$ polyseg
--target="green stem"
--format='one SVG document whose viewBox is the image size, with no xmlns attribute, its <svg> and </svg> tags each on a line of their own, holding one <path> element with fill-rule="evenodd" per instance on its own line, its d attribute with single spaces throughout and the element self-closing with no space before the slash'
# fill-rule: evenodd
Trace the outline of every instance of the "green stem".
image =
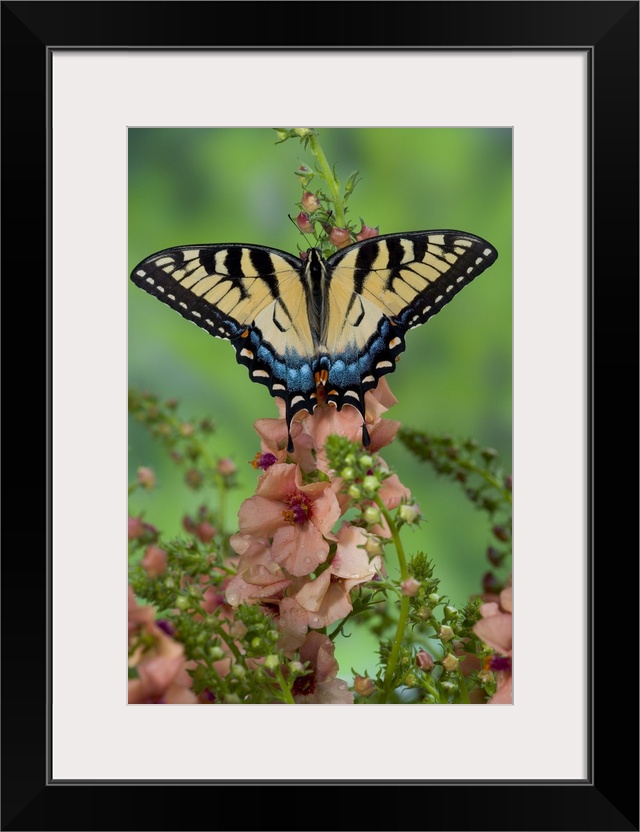
<svg viewBox="0 0 640 832">
<path fill-rule="evenodd" d="M 379 495 L 376 495 L 374 500 L 388 524 L 391 534 L 398 556 L 400 571 L 400 576 L 402 581 L 406 580 L 409 576 L 407 564 L 403 545 L 396 525 L 388 509 L 387 509 Z"/>
<path fill-rule="evenodd" d="M 329 188 L 332 202 L 335 208 L 336 220 L 336 225 L 341 228 L 346 227 L 343 207 L 340 195 L 340 188 L 339 183 L 335 178 L 332 170 L 321 147 L 316 135 L 313 132 L 310 137 L 310 143 L 312 152 L 316 159 L 322 175 L 326 182 Z"/>
<path fill-rule="evenodd" d="M 279 667 L 274 672 L 284 696 L 286 704 L 295 704 L 292 693 L 290 688 L 287 684 Z"/>
<path fill-rule="evenodd" d="M 389 658 L 384 678 L 384 691 L 381 697 L 381 703 L 386 702 L 391 692 L 390 687 L 392 683 L 403 640 L 409 613 L 409 596 L 402 596 L 397 627 L 392 649 Z M 400 576 L 402 581 L 406 580 L 409 576 L 404 549 L 397 527 L 390 513 L 380 497 L 376 495 L 375 502 L 386 520 L 397 552 L 400 570 Z"/>
<path fill-rule="evenodd" d="M 401 602 L 397 629 L 384 678 L 384 691 L 381 700 L 382 704 L 386 702 L 391 692 L 390 688 L 399 656 L 403 638 L 408 618 L 409 608 L 409 596 L 403 596 Z"/>
<path fill-rule="evenodd" d="M 470 704 L 469 693 L 464 676 L 461 671 L 459 674 L 459 684 L 461 703 L 464 704 Z"/>
</svg>

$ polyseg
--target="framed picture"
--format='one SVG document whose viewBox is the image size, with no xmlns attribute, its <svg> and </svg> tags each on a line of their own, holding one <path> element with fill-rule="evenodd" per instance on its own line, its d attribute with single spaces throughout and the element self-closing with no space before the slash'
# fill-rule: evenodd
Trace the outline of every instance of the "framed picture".
<svg viewBox="0 0 640 832">
<path fill-rule="evenodd" d="M 130 269 L 128 358 L 130 383 L 129 480 L 135 487 L 130 499 L 132 584 L 141 604 L 159 583 L 181 586 L 183 577 L 177 551 L 164 569 L 163 540 L 189 533 L 192 545 L 204 545 L 202 575 L 210 572 L 211 557 L 223 558 L 202 593 L 234 600 L 216 608 L 220 627 L 227 627 L 230 616 L 258 613 L 237 609 L 241 602 L 267 610 L 286 653 L 304 655 L 314 629 L 330 634 L 337 676 L 323 693 L 316 693 L 316 678 L 290 679 L 291 690 L 305 688 L 304 700 L 333 697 L 331 691 L 346 683 L 350 702 L 362 687 L 358 702 L 471 702 L 495 698 L 498 681 L 503 698 L 511 676 L 478 670 L 484 660 L 466 640 L 463 680 L 454 645 L 429 641 L 441 630 L 448 640 L 453 605 L 463 606 L 486 587 L 494 600 L 510 578 L 510 490 L 501 480 L 511 472 L 512 230 L 512 132 L 509 128 L 332 128 L 309 132 L 245 128 L 129 128 L 129 235 Z M 368 494 L 348 500 L 349 482 L 343 481 L 339 518 L 332 527 L 341 541 L 305 566 L 283 552 L 283 536 L 290 531 L 280 499 L 263 502 L 270 483 L 287 473 L 287 493 L 275 495 L 291 502 L 288 458 L 309 483 L 318 476 L 328 484 L 344 466 L 326 461 L 325 425 L 360 444 L 363 420 L 356 406 L 364 377 L 376 385 L 377 369 L 393 370 L 378 390 L 393 393 L 388 412 L 371 412 L 373 392 L 363 394 L 369 444 L 359 450 L 371 475 L 396 475 L 381 492 L 391 511 L 412 520 L 402 552 L 361 512 L 375 510 Z M 340 386 L 340 371 L 356 332 L 361 370 L 332 412 L 321 399 L 313 416 L 309 402 L 273 440 L 260 435 L 262 419 L 275 420 L 301 400 L 299 381 L 281 372 L 288 349 L 314 351 L 299 325 L 287 324 L 306 277 L 294 257 L 313 254 L 312 243 L 332 262 L 342 258 L 401 245 L 421 257 L 378 305 L 381 271 L 370 271 L 345 326 L 346 289 L 354 270 L 341 259 L 329 278 L 327 334 L 319 337 L 332 343 L 327 391 Z M 231 344 L 212 338 L 211 319 L 227 326 L 208 298 L 233 299 L 225 266 L 216 287 L 194 259 L 187 272 L 202 275 L 185 299 L 170 270 L 155 273 L 155 263 L 173 264 L 170 244 L 206 239 L 213 224 L 219 242 L 201 248 L 203 259 L 242 251 L 277 259 L 278 300 L 263 291 L 270 277 L 240 281 L 242 304 L 255 297 L 251 315 L 263 323 Z M 222 657 L 214 669 L 199 671 L 187 695 L 193 701 L 236 701 L 269 704 L 291 694 L 265 684 L 262 669 L 245 668 L 241 689 Z M 257 541 L 261 535 L 251 515 L 256 506 L 275 510 L 278 529 L 270 531 L 268 579 L 258 587 L 242 576 L 256 569 L 254 550 L 238 561 L 236 531 Z M 430 667 L 408 671 L 412 689 L 403 684 L 396 656 L 380 667 L 380 638 L 403 644 L 404 650 Z M 427 551 L 432 562 L 412 596 L 404 595 L 407 617 L 384 624 L 405 579 L 424 568 L 411 558 Z M 376 333 L 394 307 L 394 355 L 382 356 Z M 187 437 L 172 432 L 188 407 L 206 418 L 206 435 L 200 436 L 199 419 L 191 419 Z M 230 474 L 222 477 L 194 453 L 202 441 Z M 450 245 L 443 259 L 443 229 L 462 229 L 462 246 Z M 246 364 L 248 337 L 256 339 L 252 352 L 267 351 L 267 364 Z M 150 556 L 163 559 L 163 573 L 149 577 L 143 555 L 150 545 Z M 141 677 L 133 677 L 129 702 L 145 701 Z M 434 314 L 432 331 L 415 325 L 423 309 Z M 317 536 L 312 518 L 298 522 L 301 537 Z M 369 561 L 345 545 L 346 538 L 367 545 Z M 402 319 L 417 318 L 406 330 L 406 354 L 400 356 Z M 352 230 L 340 250 L 331 243 L 344 225 Z M 472 633 L 471 614 L 455 640 L 459 646 Z M 154 651 L 137 652 L 143 678 Z M 455 295 L 459 322 L 441 312 Z M 423 616 L 414 640 L 403 622 Z M 201 307 L 187 313 L 200 327 L 185 325 L 188 297 Z M 137 472 L 150 476 L 162 487 L 141 487 Z M 149 201 L 156 182 L 168 197 Z M 232 336 L 239 325 L 232 307 L 228 323 Z M 419 522 L 419 507 L 428 505 L 428 523 Z M 291 432 L 293 451 L 285 454 L 286 432 Z M 475 279 L 490 266 L 490 283 Z M 424 465 L 427 452 L 435 453 L 432 466 Z M 230 551 L 236 580 L 227 572 Z M 184 245 L 173 252 L 183 263 Z M 487 661 L 507 665 L 507 656 Z M 348 634 L 339 624 L 348 615 Z M 154 685 L 153 700 L 164 698 Z M 142 288 L 165 303 L 155 303 Z"/>
<path fill-rule="evenodd" d="M 24 113 L 5 141 L 6 191 L 30 194 L 28 242 L 22 213 L 5 214 L 11 271 L 24 267 L 12 253 L 30 251 L 37 225 L 47 267 L 47 525 L 42 558 L 27 572 L 19 559 L 5 557 L 5 605 L 15 621 L 25 619 L 25 596 L 15 586 L 29 587 L 28 646 L 42 667 L 41 684 L 23 684 L 4 728 L 12 758 L 4 773 L 4 828 L 191 828 L 187 785 L 209 785 L 219 802 L 270 785 L 304 796 L 306 788 L 393 788 L 408 800 L 401 817 L 385 819 L 367 800 L 352 828 L 637 829 L 637 764 L 616 764 L 608 740 L 628 734 L 627 693 L 606 709 L 619 672 L 595 670 L 595 637 L 608 633 L 597 655 L 621 656 L 611 645 L 612 609 L 621 634 L 632 617 L 628 598 L 611 594 L 611 561 L 596 544 L 595 499 L 620 481 L 620 454 L 601 453 L 597 466 L 601 490 L 594 486 L 595 401 L 616 402 L 617 434 L 629 410 L 608 370 L 595 375 L 599 354 L 613 333 L 619 357 L 637 292 L 635 279 L 609 288 L 624 247 L 614 245 L 637 234 L 637 128 L 638 3 L 614 3 L 374 4 L 363 29 L 362 4 L 340 4 L 340 30 L 350 34 L 300 49 L 300 23 L 283 4 L 275 30 L 274 4 L 252 4 L 250 19 L 239 4 L 3 4 L 3 49 L 18 81 L 4 96 L 5 113 Z M 513 135 L 514 426 L 516 630 L 519 659 L 515 705 L 507 708 L 444 708 L 416 722 L 416 711 L 402 705 L 375 711 L 375 731 L 365 709 L 286 709 L 269 731 L 269 709 L 128 708 L 122 674 L 122 497 L 127 451 L 124 393 L 127 383 L 127 131 L 132 128 L 263 128 L 295 123 L 324 124 L 325 90 L 332 91 L 330 129 L 486 128 L 503 130 Z M 131 815 L 112 793 L 164 785 L 180 790 L 180 802 L 148 801 Z M 237 24 L 211 44 L 201 44 L 205 18 L 222 7 Z M 242 828 L 266 828 L 259 801 L 243 800 Z M 25 661 L 25 639 L 6 636 L 3 653 L 13 669 Z M 38 100 L 48 105 L 41 112 L 23 105 Z M 425 43 L 414 43 L 418 29 L 430 33 Z M 384 44 L 369 27 L 384 27 Z M 612 177 L 612 159 L 626 175 Z M 149 189 L 149 205 L 164 196 Z M 334 8 L 317 2 L 313 12 Z"/>
</svg>

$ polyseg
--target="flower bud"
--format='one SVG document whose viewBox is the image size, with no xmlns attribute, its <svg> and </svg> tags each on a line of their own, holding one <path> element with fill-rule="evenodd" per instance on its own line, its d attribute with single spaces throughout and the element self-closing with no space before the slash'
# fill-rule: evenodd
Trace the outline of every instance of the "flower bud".
<svg viewBox="0 0 640 832">
<path fill-rule="evenodd" d="M 401 587 L 402 595 L 411 597 L 416 596 L 422 584 L 414 578 L 410 577 L 401 583 Z"/>
<path fill-rule="evenodd" d="M 446 605 L 443 610 L 443 613 L 445 620 L 449 620 L 454 619 L 458 617 L 458 610 L 454 607 L 450 605 Z"/>
<path fill-rule="evenodd" d="M 441 663 L 447 672 L 451 672 L 457 669 L 459 665 L 459 660 L 453 654 L 448 654 L 442 659 Z"/>
<path fill-rule="evenodd" d="M 218 530 L 207 521 L 200 521 L 195 528 L 195 535 L 204 543 L 209 543 L 215 536 Z"/>
<path fill-rule="evenodd" d="M 199 488 L 202 484 L 204 479 L 202 474 L 198 470 L 194 469 L 189 469 L 185 474 L 185 481 L 190 487 L 195 489 Z"/>
<path fill-rule="evenodd" d="M 374 475 L 369 475 L 364 477 L 362 484 L 363 489 L 365 493 L 369 496 L 373 495 L 380 487 L 381 483 Z"/>
<path fill-rule="evenodd" d="M 429 653 L 422 649 L 417 652 L 416 657 L 416 663 L 420 669 L 427 671 L 432 670 L 435 664 L 433 659 Z"/>
<path fill-rule="evenodd" d="M 312 214 L 316 211 L 321 207 L 320 202 L 317 196 L 311 192 L 305 191 L 303 194 L 301 202 L 303 208 L 308 214 Z"/>
<path fill-rule="evenodd" d="M 483 593 L 486 594 L 498 595 L 503 588 L 502 584 L 493 572 L 489 571 L 484 574 L 482 579 Z"/>
<path fill-rule="evenodd" d="M 415 504 L 401 504 L 398 509 L 397 515 L 399 519 L 403 520 L 405 523 L 410 524 L 416 523 L 420 516 L 420 510 L 418 505 L 414 503 Z"/>
<path fill-rule="evenodd" d="M 362 492 L 360 488 L 355 484 L 351 484 L 347 491 L 348 494 L 353 500 L 358 501 L 362 498 Z"/>
<path fill-rule="evenodd" d="M 235 620 L 229 628 L 229 634 L 235 639 L 241 640 L 246 634 L 248 630 L 247 626 L 240 620 Z"/>
<path fill-rule="evenodd" d="M 295 173 L 301 185 L 305 191 L 310 182 L 314 178 L 314 174 L 306 165 L 302 164 Z"/>
<path fill-rule="evenodd" d="M 364 547 L 365 550 L 370 557 L 384 554 L 384 548 L 380 540 L 377 536 L 368 533 Z"/>
<path fill-rule="evenodd" d="M 300 212 L 297 216 L 295 221 L 299 229 L 302 233 L 309 234 L 313 233 L 313 226 L 309 220 L 309 215 L 304 212 Z"/>
<path fill-rule="evenodd" d="M 443 641 L 449 641 L 454 638 L 455 634 L 452 628 L 448 625 L 442 625 L 440 630 L 437 636 Z"/>
<path fill-rule="evenodd" d="M 233 693 L 228 693 L 224 695 L 223 700 L 225 704 L 241 704 L 241 699 L 237 694 Z"/>
<path fill-rule="evenodd" d="M 381 523 L 381 515 L 379 509 L 374 506 L 367 506 L 363 513 L 363 517 L 365 521 L 368 525 L 375 525 Z"/>
<path fill-rule="evenodd" d="M 486 553 L 487 558 L 492 565 L 496 567 L 500 566 L 504 559 L 504 555 L 492 546 L 488 546 Z"/>
<path fill-rule="evenodd" d="M 371 696 L 377 689 L 371 679 L 367 676 L 363 676 L 355 675 L 353 686 L 355 693 L 365 697 Z"/>
<path fill-rule="evenodd" d="M 134 517 L 128 516 L 128 540 L 132 540 L 141 537 L 144 532 L 144 525 L 141 517 Z"/>
<path fill-rule="evenodd" d="M 270 670 L 275 670 L 279 668 L 280 662 L 279 658 L 277 654 L 270 654 L 265 657 L 264 662 L 264 667 Z"/>
<path fill-rule="evenodd" d="M 330 243 L 340 249 L 346 247 L 351 241 L 349 230 L 345 228 L 333 227 L 329 234 L 329 239 Z"/>
<path fill-rule="evenodd" d="M 500 525 L 495 525 L 492 529 L 493 533 L 498 540 L 505 542 L 510 539 L 510 533 L 508 528 L 504 526 Z"/>
<path fill-rule="evenodd" d="M 149 545 L 140 564 L 145 570 L 150 578 L 156 578 L 165 572 L 167 567 L 168 556 L 166 551 L 154 545 Z"/>
<path fill-rule="evenodd" d="M 293 132 L 300 138 L 305 138 L 313 134 L 313 129 L 307 128 L 293 128 Z"/>
<path fill-rule="evenodd" d="M 152 490 L 156 484 L 156 479 L 154 471 L 148 467 L 139 467 L 137 471 L 138 482 L 148 490 Z"/>
<path fill-rule="evenodd" d="M 379 227 L 372 228 L 364 224 L 364 223 L 361 219 L 361 229 L 356 235 L 356 240 L 359 241 L 365 240 L 379 235 Z"/>
<path fill-rule="evenodd" d="M 236 473 L 237 469 L 235 464 L 232 459 L 227 457 L 219 460 L 217 467 L 219 473 L 224 476 L 230 476 Z"/>
</svg>

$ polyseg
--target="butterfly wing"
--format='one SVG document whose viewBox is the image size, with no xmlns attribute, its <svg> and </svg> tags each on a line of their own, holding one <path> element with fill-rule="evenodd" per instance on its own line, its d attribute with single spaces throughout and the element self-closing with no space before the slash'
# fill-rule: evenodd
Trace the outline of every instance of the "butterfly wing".
<svg viewBox="0 0 640 832">
<path fill-rule="evenodd" d="M 327 400 L 340 409 L 345 403 L 355 406 L 364 417 L 364 393 L 376 386 L 381 376 L 394 370 L 397 358 L 405 348 L 405 335 L 408 330 L 424 323 L 443 308 L 457 293 L 492 264 L 498 257 L 496 249 L 484 239 L 464 232 L 448 230 L 436 230 L 383 235 L 353 245 L 331 256 L 327 261 L 329 292 L 326 355 L 324 361 L 328 371 Z"/>
<path fill-rule="evenodd" d="M 315 383 L 312 370 L 314 346 L 308 319 L 305 285 L 301 278 L 303 265 L 299 259 L 285 252 L 256 245 L 232 244 L 182 246 L 168 249 L 149 256 L 134 268 L 130 277 L 134 283 L 216 337 L 230 340 L 236 352 L 237 361 L 247 366 L 251 380 L 267 385 L 272 395 L 283 397 L 290 418 L 300 409 L 312 409 L 311 398 L 315 393 Z"/>
</svg>

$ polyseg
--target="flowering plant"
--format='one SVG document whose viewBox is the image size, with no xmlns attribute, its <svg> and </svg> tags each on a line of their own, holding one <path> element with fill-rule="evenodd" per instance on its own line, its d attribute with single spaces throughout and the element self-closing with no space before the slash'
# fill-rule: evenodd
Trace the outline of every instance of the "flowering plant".
<svg viewBox="0 0 640 832">
<path fill-rule="evenodd" d="M 183 468 L 186 488 L 212 491 L 218 499 L 204 501 L 195 516 L 184 516 L 185 539 L 167 540 L 141 516 L 129 516 L 129 702 L 134 703 L 235 703 L 340 704 L 406 702 L 434 704 L 508 702 L 511 697 L 511 479 L 500 471 L 496 453 L 472 441 L 456 442 L 450 437 L 408 430 L 385 415 L 396 402 L 384 377 L 365 396 L 366 449 L 362 447 L 362 415 L 354 407 L 332 408 L 320 396 L 314 414 L 300 413 L 289 427 L 281 399 L 278 418 L 262 418 L 254 422 L 260 445 L 251 463 L 257 474 L 256 492 L 242 501 L 236 528 L 225 530 L 222 509 L 227 492 L 236 487 L 237 462 L 215 453 L 215 430 L 208 418 L 196 423 L 179 418 L 177 403 L 131 389 L 129 403 L 130 413 L 164 444 L 174 462 Z M 459 605 L 442 591 L 434 562 L 421 552 L 406 553 L 401 529 L 421 523 L 422 510 L 379 452 L 399 439 L 420 459 L 459 484 L 475 506 L 489 514 L 496 543 L 486 553 L 492 568 L 485 574 L 478 594 Z M 359 230 L 347 220 L 346 203 L 359 177 L 352 173 L 343 192 L 312 129 L 277 130 L 279 140 L 300 139 L 316 159 L 315 171 L 304 165 L 296 173 L 303 189 L 295 224 L 313 237 L 324 255 L 379 233 L 361 220 Z M 352 683 L 341 677 L 334 647 L 356 621 L 370 628 L 379 639 L 378 656 L 352 670 Z M 156 473 L 142 466 L 129 490 L 156 488 Z M 326 189 L 310 190 L 316 176 Z"/>
</svg>

